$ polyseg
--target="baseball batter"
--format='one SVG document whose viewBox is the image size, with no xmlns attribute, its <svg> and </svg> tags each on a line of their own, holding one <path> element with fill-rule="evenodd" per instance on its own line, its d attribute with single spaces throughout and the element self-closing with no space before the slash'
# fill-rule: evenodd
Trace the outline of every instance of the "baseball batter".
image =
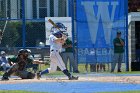
<svg viewBox="0 0 140 93">
<path fill-rule="evenodd" d="M 59 30 L 58 32 L 54 32 L 56 33 L 50 35 L 49 39 L 50 45 L 50 60 L 51 60 L 50 64 L 50 68 L 48 68 L 45 70 L 41 72 L 37 73 L 37 78 L 40 79 L 41 75 L 45 74 L 46 73 L 51 73 L 56 71 L 57 67 L 58 66 L 65 75 L 68 76 L 69 80 L 78 80 L 78 77 L 76 77 L 72 76 L 66 68 L 64 63 L 59 53 L 60 53 L 62 46 L 64 43 L 66 39 L 66 36 L 62 35 L 62 34 Z"/>
</svg>

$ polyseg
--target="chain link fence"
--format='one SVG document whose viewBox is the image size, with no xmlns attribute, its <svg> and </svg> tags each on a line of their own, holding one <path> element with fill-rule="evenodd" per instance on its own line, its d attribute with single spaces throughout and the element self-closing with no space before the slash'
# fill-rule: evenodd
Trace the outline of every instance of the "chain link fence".
<svg viewBox="0 0 140 93">
<path fill-rule="evenodd" d="M 49 50 L 49 47 L 45 45 L 46 40 L 45 23 L 45 17 L 63 17 L 68 16 L 68 1 L 66 0 L 0 0 L 0 28 L 3 32 L 3 34 L 0 46 L 1 47 L 0 49 L 1 51 L 4 50 L 9 53 L 11 54 L 15 54 L 21 48 L 28 48 L 32 50 L 32 52 L 39 53 L 44 55 L 48 55 L 49 53 L 48 48 Z M 43 52 L 45 48 L 46 53 L 44 54 Z"/>
<path fill-rule="evenodd" d="M 78 36 L 81 35 L 81 31 L 85 28 L 81 28 L 87 25 L 81 25 L 85 22 L 87 23 L 87 17 L 86 15 L 92 16 L 93 11 L 89 12 L 89 10 L 88 8 L 84 15 L 81 12 L 86 10 L 82 7 L 87 3 L 83 4 L 84 0 L 80 3 L 79 4 L 80 0 L 74 0 L 0 0 L 0 28 L 3 32 L 4 31 L 0 46 L 0 51 L 3 50 L 10 54 L 14 54 L 17 53 L 18 50 L 22 48 L 26 48 L 31 49 L 32 53 L 35 54 L 40 54 L 43 56 L 49 55 L 49 46 L 45 46 L 46 40 L 45 21 L 45 17 L 66 17 L 70 16 L 73 17 L 72 23 L 73 29 L 72 28 L 73 34 L 73 40 L 76 40 L 73 42 L 80 42 L 77 40 L 80 40 Z M 81 44 L 85 45 L 84 40 L 86 41 L 89 40 L 90 35 L 94 35 L 96 34 L 90 34 L 86 33 L 89 35 L 83 34 L 83 35 L 88 37 L 84 38 L 81 36 L 82 43 Z M 85 30 L 83 33 L 89 32 Z M 76 53 L 78 54 L 79 52 L 77 49 Z M 79 33 L 77 29 L 79 29 L 80 33 L 79 35 Z M 95 0 L 95 2 L 98 2 L 98 0 Z M 93 59 L 93 57 L 91 58 L 87 58 L 89 59 Z M 102 52 L 104 53 L 104 49 L 101 50 L 103 50 Z M 84 21 L 82 20 L 86 19 L 86 21 Z M 77 26 L 80 24 L 80 27 Z M 126 2 L 122 3 L 125 4 L 125 3 Z M 112 4 L 115 5 L 115 3 Z M 81 19 L 81 20 L 79 19 L 80 17 Z M 100 33 L 102 32 L 100 31 L 99 31 Z M 89 46 L 88 49 L 90 49 Z M 115 25 L 118 26 L 120 25 Z M 85 57 L 80 57 L 83 58 Z M 94 40 L 94 36 L 93 37 Z"/>
</svg>

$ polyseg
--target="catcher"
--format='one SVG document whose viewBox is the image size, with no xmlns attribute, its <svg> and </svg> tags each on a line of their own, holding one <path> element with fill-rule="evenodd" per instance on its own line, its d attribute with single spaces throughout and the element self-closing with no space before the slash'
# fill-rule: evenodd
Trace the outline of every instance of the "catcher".
<svg viewBox="0 0 140 93">
<path fill-rule="evenodd" d="M 40 64 L 44 63 L 41 61 L 34 61 L 28 57 L 29 53 L 26 49 L 22 49 L 18 51 L 18 53 L 17 57 L 9 58 L 8 57 L 8 61 L 11 66 L 11 68 L 6 71 L 3 75 L 2 80 L 9 80 L 9 77 L 13 74 L 23 79 L 34 79 L 35 75 L 34 73 L 30 72 L 29 73 L 26 69 L 26 66 L 31 63 Z"/>
</svg>

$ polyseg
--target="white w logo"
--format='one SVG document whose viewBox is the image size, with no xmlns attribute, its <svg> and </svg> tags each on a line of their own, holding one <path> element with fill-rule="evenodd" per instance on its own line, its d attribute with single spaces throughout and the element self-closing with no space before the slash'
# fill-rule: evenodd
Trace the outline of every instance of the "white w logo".
<svg viewBox="0 0 140 93">
<path fill-rule="evenodd" d="M 110 3 L 108 2 L 98 2 L 88 1 L 84 1 L 81 3 L 84 7 L 85 11 L 87 17 L 88 25 L 92 41 L 93 44 L 95 44 L 97 34 L 98 30 L 99 22 L 101 18 L 102 22 L 103 28 L 105 35 L 105 39 L 107 44 L 110 44 L 111 32 L 113 22 L 114 18 L 115 11 L 116 7 L 118 4 L 118 2 L 114 1 L 116 2 L 111 2 L 112 11 L 110 16 L 109 9 L 109 7 Z M 95 11 L 93 7 L 96 6 L 97 6 L 97 9 L 99 10 Z"/>
</svg>

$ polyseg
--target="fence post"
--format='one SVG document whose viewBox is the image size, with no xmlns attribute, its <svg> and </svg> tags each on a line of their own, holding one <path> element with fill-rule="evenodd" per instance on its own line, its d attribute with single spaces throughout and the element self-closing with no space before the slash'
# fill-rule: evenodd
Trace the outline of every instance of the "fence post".
<svg viewBox="0 0 140 93">
<path fill-rule="evenodd" d="M 124 0 L 124 4 L 125 10 L 126 14 L 125 12 L 126 18 L 126 71 L 129 71 L 129 58 L 127 57 L 129 57 L 128 44 L 128 0 Z"/>
<path fill-rule="evenodd" d="M 25 0 L 22 0 L 22 47 L 25 48 L 26 44 L 25 46 L 26 40 L 26 25 L 25 12 Z"/>
</svg>

